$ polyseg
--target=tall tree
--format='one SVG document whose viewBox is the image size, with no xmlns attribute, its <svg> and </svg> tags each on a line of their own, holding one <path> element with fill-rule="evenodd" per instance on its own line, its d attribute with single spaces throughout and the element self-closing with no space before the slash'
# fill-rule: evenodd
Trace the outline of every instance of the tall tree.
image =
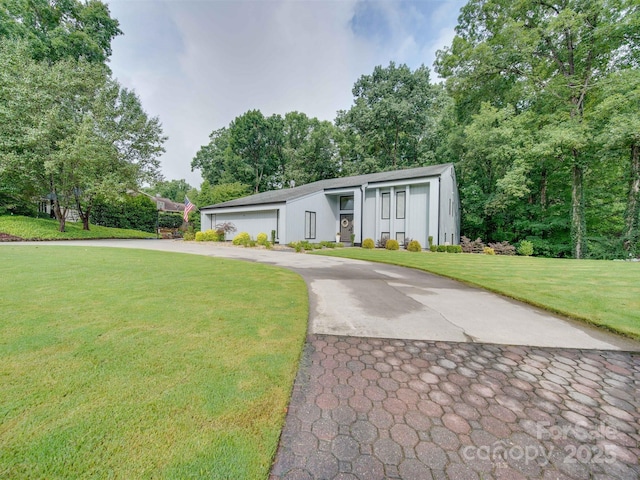
<svg viewBox="0 0 640 480">
<path fill-rule="evenodd" d="M 589 92 L 608 72 L 638 64 L 639 30 L 639 5 L 633 0 L 555 0 L 549 1 L 471 0 L 462 10 L 452 46 L 439 53 L 436 68 L 439 74 L 447 79 L 447 86 L 459 104 L 467 104 L 477 109 L 482 99 L 500 105 L 511 102 L 520 109 L 536 108 L 546 119 L 547 153 L 553 152 L 557 160 L 571 166 L 571 203 L 570 212 L 573 257 L 583 258 L 586 246 L 584 178 L 591 158 L 585 150 L 588 144 L 583 123 Z"/>
<path fill-rule="evenodd" d="M 388 67 L 376 66 L 372 75 L 364 75 L 357 80 L 353 88 L 354 104 L 348 111 L 339 111 L 336 120 L 336 125 L 341 131 L 341 147 L 345 168 L 351 173 L 364 173 L 426 164 L 424 142 L 434 124 L 433 118 L 437 105 L 438 89 L 430 84 L 429 71 L 424 65 L 413 71 L 404 64 L 397 66 L 392 61 Z"/>
<path fill-rule="evenodd" d="M 616 176 L 615 181 L 626 185 L 626 205 L 624 213 L 624 229 L 622 236 L 625 250 L 635 254 L 640 253 L 640 69 L 630 69 L 612 74 L 601 83 L 597 92 L 596 104 L 589 116 L 598 134 L 595 140 L 599 148 L 598 154 L 602 158 L 615 161 L 617 157 L 627 158 L 626 165 L 621 169 L 622 178 Z"/>
<path fill-rule="evenodd" d="M 85 228 L 89 229 L 88 220 L 92 203 L 97 196 L 112 195 L 155 176 L 158 168 L 158 156 L 162 151 L 163 136 L 158 119 L 148 119 L 135 95 L 111 80 L 102 65 L 81 60 L 65 59 L 52 64 L 34 61 L 28 54 L 28 47 L 21 41 L 0 39 L 0 99 L 7 100 L 0 112 L 0 180 L 4 180 L 4 172 L 11 172 L 11 178 L 19 182 L 26 196 L 49 195 L 54 203 L 55 214 L 64 232 L 67 211 L 74 207 L 81 216 Z"/>
<path fill-rule="evenodd" d="M 143 189 L 146 193 L 153 195 L 158 195 L 162 197 L 171 199 L 175 202 L 183 202 L 185 197 L 193 187 L 187 183 L 185 179 L 174 180 L 167 181 L 163 180 L 156 182 L 150 186 Z"/>
<path fill-rule="evenodd" d="M 105 63 L 111 55 L 111 40 L 122 33 L 117 20 L 112 18 L 106 4 L 98 0 L 0 0 L 0 37 L 27 40 L 31 54 L 34 59 L 55 62 L 65 58 L 82 59 L 94 63 Z"/>
</svg>

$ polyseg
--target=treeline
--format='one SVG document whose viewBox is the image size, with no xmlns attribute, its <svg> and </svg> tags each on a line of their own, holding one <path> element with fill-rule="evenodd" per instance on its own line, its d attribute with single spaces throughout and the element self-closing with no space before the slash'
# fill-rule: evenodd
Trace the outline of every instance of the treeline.
<svg viewBox="0 0 640 480">
<path fill-rule="evenodd" d="M 111 40 L 121 33 L 117 20 L 111 18 L 107 6 L 98 0 L 83 2 L 78 0 L 56 1 L 45 0 L 31 1 L 0 1 L 0 213 L 32 213 L 38 199 L 50 198 L 61 231 L 64 231 L 66 214 L 71 209 L 76 211 L 82 220 L 84 228 L 88 230 L 92 207 L 98 202 L 116 198 L 128 189 L 135 189 L 143 182 L 156 180 L 159 175 L 159 157 L 163 152 L 164 135 L 158 118 L 148 118 L 134 92 L 120 86 L 112 76 L 106 62 L 111 54 Z"/>
<path fill-rule="evenodd" d="M 353 87 L 354 102 L 350 110 L 338 112 L 334 123 L 322 122 L 297 112 L 266 117 L 256 110 L 236 118 L 229 126 L 214 132 L 192 161 L 192 169 L 200 169 L 208 187 L 222 189 L 234 183 L 238 195 L 292 186 L 326 178 L 449 162 L 456 164 L 462 209 L 462 235 L 490 242 L 530 240 L 537 255 L 582 258 L 625 258 L 640 255 L 640 6 L 636 0 L 563 0 L 520 2 L 497 0 L 470 0 L 461 12 L 453 44 L 438 53 L 435 68 L 445 85 L 433 84 L 425 66 L 412 71 L 406 65 L 377 67 L 371 75 L 363 75 Z"/>
</svg>

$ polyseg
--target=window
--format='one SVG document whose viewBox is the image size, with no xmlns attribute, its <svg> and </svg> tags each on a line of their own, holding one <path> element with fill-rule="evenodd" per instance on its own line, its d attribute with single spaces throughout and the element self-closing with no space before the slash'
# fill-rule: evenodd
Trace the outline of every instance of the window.
<svg viewBox="0 0 640 480">
<path fill-rule="evenodd" d="M 403 246 L 405 242 L 405 233 L 403 232 L 397 232 L 396 235 L 396 239 L 401 247 L 402 246 Z"/>
<path fill-rule="evenodd" d="M 316 239 L 316 212 L 306 211 L 305 214 L 305 239 Z"/>
<path fill-rule="evenodd" d="M 399 219 L 404 219 L 405 217 L 405 201 L 406 195 L 404 191 L 398 191 L 400 192 L 396 192 L 396 218 Z"/>
<path fill-rule="evenodd" d="M 341 196 L 340 199 L 340 210 L 353 210 L 354 208 L 354 197 L 352 196 Z"/>
<path fill-rule="evenodd" d="M 388 240 L 390 237 L 390 233 L 388 232 L 382 232 L 381 235 L 381 239 L 384 240 Z"/>
<path fill-rule="evenodd" d="M 383 193 L 381 194 L 382 200 L 382 219 L 389 219 L 390 217 L 390 193 Z"/>
</svg>

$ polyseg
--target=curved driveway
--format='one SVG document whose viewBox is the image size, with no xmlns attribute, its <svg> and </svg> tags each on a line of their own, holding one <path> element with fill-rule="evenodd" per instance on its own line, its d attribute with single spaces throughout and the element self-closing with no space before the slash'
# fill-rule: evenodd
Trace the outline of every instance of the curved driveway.
<svg viewBox="0 0 640 480">
<path fill-rule="evenodd" d="M 519 302 L 445 278 L 412 269 L 340 258 L 301 254 L 285 251 L 242 248 L 235 248 L 218 244 L 162 240 L 98 240 L 94 241 L 47 242 L 47 245 L 83 245 L 151 249 L 261 262 L 288 268 L 300 274 L 308 284 L 310 299 L 310 333 L 379 338 L 484 343 L 590 349 L 640 351 L 640 343 L 577 322 L 571 321 Z"/>
</svg>

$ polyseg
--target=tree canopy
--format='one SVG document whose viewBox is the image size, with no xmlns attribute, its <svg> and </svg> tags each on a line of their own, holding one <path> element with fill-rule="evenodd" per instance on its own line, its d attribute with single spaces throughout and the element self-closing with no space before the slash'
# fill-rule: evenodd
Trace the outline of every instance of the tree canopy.
<svg viewBox="0 0 640 480">
<path fill-rule="evenodd" d="M 90 211 L 97 198 L 108 198 L 157 178 L 159 174 L 159 156 L 163 151 L 164 136 L 158 119 L 148 117 L 135 93 L 122 87 L 112 78 L 106 63 L 111 52 L 111 40 L 120 33 L 117 20 L 111 18 L 107 6 L 99 1 L 1 0 L 0 5 L 0 164 L 0 198 L 3 210 L 23 208 L 44 196 L 52 201 L 55 214 L 63 231 L 68 210 L 76 210 L 88 230 Z"/>
</svg>

